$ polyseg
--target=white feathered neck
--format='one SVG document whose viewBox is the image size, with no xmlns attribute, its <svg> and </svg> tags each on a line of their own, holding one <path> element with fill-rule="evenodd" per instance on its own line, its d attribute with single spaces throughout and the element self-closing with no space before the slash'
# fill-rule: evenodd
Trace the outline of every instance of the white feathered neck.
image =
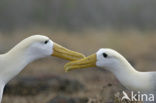
<svg viewBox="0 0 156 103">
<path fill-rule="evenodd" d="M 113 71 L 111 71 L 117 78 L 121 83 L 123 85 L 130 90 L 137 91 L 146 92 L 153 91 L 155 87 L 155 85 L 153 81 L 152 75 L 155 75 L 155 72 L 142 72 L 138 71 L 132 67 L 126 59 L 122 56 L 120 56 L 120 60 L 118 65 L 115 67 L 113 68 L 116 68 L 111 70 Z"/>
</svg>

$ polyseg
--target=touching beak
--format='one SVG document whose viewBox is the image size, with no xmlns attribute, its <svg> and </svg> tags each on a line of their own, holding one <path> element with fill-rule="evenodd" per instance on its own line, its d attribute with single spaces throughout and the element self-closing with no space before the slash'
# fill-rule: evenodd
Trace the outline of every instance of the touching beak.
<svg viewBox="0 0 156 103">
<path fill-rule="evenodd" d="M 89 56 L 82 59 L 76 61 L 72 61 L 68 63 L 64 66 L 64 68 L 66 72 L 76 69 L 86 68 L 91 67 L 96 67 L 96 54 L 93 54 Z"/>
<path fill-rule="evenodd" d="M 53 52 L 52 56 L 54 56 L 65 59 L 71 61 L 81 59 L 85 57 L 83 54 L 76 52 L 70 50 L 65 48 L 58 44 L 54 43 Z"/>
</svg>

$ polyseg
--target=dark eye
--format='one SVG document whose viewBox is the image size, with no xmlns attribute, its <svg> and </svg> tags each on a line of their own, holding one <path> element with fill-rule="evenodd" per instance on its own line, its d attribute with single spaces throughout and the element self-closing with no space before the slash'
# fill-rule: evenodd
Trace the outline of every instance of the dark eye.
<svg viewBox="0 0 156 103">
<path fill-rule="evenodd" d="M 105 53 L 103 53 L 103 57 L 106 58 L 109 56 Z"/>
<path fill-rule="evenodd" d="M 46 44 L 50 41 L 48 40 L 47 40 L 43 43 Z"/>
</svg>

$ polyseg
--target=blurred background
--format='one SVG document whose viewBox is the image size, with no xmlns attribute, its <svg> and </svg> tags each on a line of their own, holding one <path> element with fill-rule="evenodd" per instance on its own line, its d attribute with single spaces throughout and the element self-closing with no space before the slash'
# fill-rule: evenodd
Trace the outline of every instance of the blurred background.
<svg viewBox="0 0 156 103">
<path fill-rule="evenodd" d="M 116 50 L 125 56 L 136 69 L 142 71 L 155 71 L 156 63 L 155 65 L 156 57 L 155 53 L 156 49 L 156 1 L 154 0 L 12 0 L 0 0 L 0 53 L 4 53 L 9 50 L 21 40 L 31 35 L 38 34 L 49 36 L 54 41 L 72 50 L 80 52 L 89 55 L 95 52 L 100 48 L 111 48 Z M 65 74 L 63 66 L 67 61 L 52 57 L 48 57 L 34 62 L 30 64 L 15 78 L 9 83 L 5 89 L 4 95 L 2 103 L 24 103 L 96 103 L 121 103 L 117 98 L 117 93 L 125 89 L 110 72 L 96 68 L 91 68 L 73 71 L 66 73 Z"/>
</svg>

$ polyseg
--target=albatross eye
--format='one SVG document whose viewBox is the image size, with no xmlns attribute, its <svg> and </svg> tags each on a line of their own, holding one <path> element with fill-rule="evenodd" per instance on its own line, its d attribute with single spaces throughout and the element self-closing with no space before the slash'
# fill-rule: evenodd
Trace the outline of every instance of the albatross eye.
<svg viewBox="0 0 156 103">
<path fill-rule="evenodd" d="M 46 44 L 50 41 L 48 40 L 47 40 L 43 43 Z"/>
<path fill-rule="evenodd" d="M 105 53 L 103 53 L 103 57 L 106 58 L 109 56 Z"/>
</svg>

